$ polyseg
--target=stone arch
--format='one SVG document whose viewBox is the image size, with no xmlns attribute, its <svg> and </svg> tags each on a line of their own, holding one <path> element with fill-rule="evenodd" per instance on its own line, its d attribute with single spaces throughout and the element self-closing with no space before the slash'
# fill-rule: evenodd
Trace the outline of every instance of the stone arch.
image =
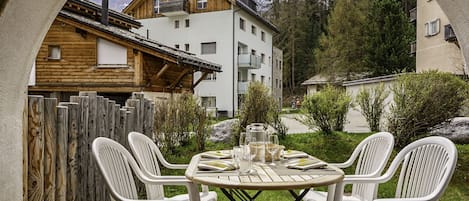
<svg viewBox="0 0 469 201">
<path fill-rule="evenodd" d="M 23 200 L 23 156 L 23 142 L 22 135 L 24 122 L 23 121 L 23 113 L 27 92 L 27 83 L 33 62 L 36 56 L 43 39 L 49 28 L 52 22 L 65 2 L 65 0 L 17 1 L 19 0 L 3 0 L 0 4 L 0 45 L 1 48 L 0 53 L 0 151 L 1 155 L 0 160 L 0 195 L 3 200 Z"/>
</svg>

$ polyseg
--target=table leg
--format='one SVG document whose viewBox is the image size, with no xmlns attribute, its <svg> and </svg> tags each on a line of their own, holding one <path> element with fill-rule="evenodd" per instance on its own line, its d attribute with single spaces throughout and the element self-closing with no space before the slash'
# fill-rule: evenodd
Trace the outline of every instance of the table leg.
<svg viewBox="0 0 469 201">
<path fill-rule="evenodd" d="M 236 201 L 232 195 L 233 194 L 229 193 L 226 189 L 222 188 L 220 188 L 220 189 L 227 198 L 231 201 Z"/>
<path fill-rule="evenodd" d="M 262 192 L 263 191 L 258 191 L 251 197 L 246 191 L 238 189 L 230 189 L 229 191 L 225 190 L 227 189 L 221 188 L 220 189 L 230 201 L 234 201 L 237 200 L 233 197 L 235 196 L 241 200 L 244 201 L 254 201 Z"/>
<path fill-rule="evenodd" d="M 302 193 L 299 195 L 297 195 L 295 191 L 291 190 L 288 190 L 290 193 L 295 199 L 295 201 L 301 201 L 304 197 L 310 190 L 310 188 L 306 188 L 308 189 L 304 189 Z"/>
</svg>

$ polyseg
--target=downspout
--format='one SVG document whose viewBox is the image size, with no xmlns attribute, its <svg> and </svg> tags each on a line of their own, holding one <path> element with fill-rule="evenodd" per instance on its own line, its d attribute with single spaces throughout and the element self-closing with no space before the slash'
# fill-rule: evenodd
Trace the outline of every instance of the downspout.
<svg viewBox="0 0 469 201">
<path fill-rule="evenodd" d="M 234 5 L 235 1 L 233 1 L 232 6 L 233 13 L 232 20 L 232 46 L 233 54 L 232 52 L 233 71 L 232 76 L 233 80 L 232 85 L 232 92 L 233 96 L 232 100 L 232 104 L 233 118 L 235 115 L 235 98 L 237 101 L 237 94 L 235 90 L 235 83 L 237 86 L 238 82 L 238 81 L 234 79 L 237 73 L 235 70 L 237 70 L 237 64 L 236 62 L 237 56 L 234 54 L 236 50 L 235 47 L 236 47 L 235 40 L 235 26 L 236 28 L 235 21 L 235 13 L 237 13 L 240 9 L 241 8 L 234 9 Z"/>
</svg>

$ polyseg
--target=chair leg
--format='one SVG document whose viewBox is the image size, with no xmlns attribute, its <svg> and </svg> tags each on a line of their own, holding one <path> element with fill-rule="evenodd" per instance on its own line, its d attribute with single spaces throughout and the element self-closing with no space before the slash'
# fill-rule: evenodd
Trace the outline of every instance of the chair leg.
<svg viewBox="0 0 469 201">
<path fill-rule="evenodd" d="M 191 182 L 190 181 L 187 185 L 189 195 L 189 199 L 192 201 L 200 201 L 200 197 L 197 185 Z"/>
</svg>

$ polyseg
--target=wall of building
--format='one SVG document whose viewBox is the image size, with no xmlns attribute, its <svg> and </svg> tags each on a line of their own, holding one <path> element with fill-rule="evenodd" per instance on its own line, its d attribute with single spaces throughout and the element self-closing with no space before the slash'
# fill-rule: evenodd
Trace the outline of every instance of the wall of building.
<svg viewBox="0 0 469 201">
<path fill-rule="evenodd" d="M 227 111 L 230 117 L 238 110 L 238 69 L 237 65 L 238 57 L 238 44 L 242 43 L 248 46 L 249 52 L 253 49 L 256 50 L 256 55 L 265 54 L 265 62 L 261 64 L 261 69 L 249 70 L 248 74 L 249 81 L 251 78 L 251 74 L 256 74 L 256 81 L 261 81 L 261 76 L 264 76 L 264 82 L 268 87 L 272 87 L 272 31 L 248 14 L 241 10 L 237 9 L 235 10 L 227 10 L 212 12 L 197 13 L 186 15 L 146 19 L 140 20 L 143 27 L 134 31 L 153 39 L 173 47 L 179 46 L 179 49 L 185 50 L 187 43 L 189 46 L 189 52 L 193 53 L 198 57 L 222 65 L 222 73 L 216 73 L 216 80 L 204 80 L 194 90 L 195 94 L 201 97 L 216 97 L 216 106 L 219 111 Z M 209 42 L 216 42 L 216 54 L 201 54 L 201 43 L 207 43 Z M 239 26 L 240 17 L 245 20 L 245 30 L 241 30 Z M 256 28 L 256 34 L 251 34 L 251 26 L 254 24 Z M 265 32 L 265 41 L 261 41 L 261 31 Z M 202 74 L 196 73 L 193 80 L 198 80 Z M 186 27 L 186 20 L 188 20 L 190 26 Z M 176 21 L 178 21 L 178 28 L 176 28 Z"/>
<path fill-rule="evenodd" d="M 282 50 L 275 47 L 273 47 L 273 53 L 272 58 L 273 56 L 272 63 L 272 93 L 274 97 L 278 102 L 280 110 L 282 108 L 283 96 L 283 88 L 282 79 L 283 75 L 282 70 L 283 72 L 283 54 Z"/>
<path fill-rule="evenodd" d="M 450 23 L 446 15 L 435 0 L 427 1 L 429 0 L 417 0 L 417 32 L 416 69 L 419 72 L 436 69 L 440 71 L 458 74 L 464 74 L 464 60 L 460 48 L 454 43 L 445 41 L 445 35 L 444 26 Z M 436 19 L 440 19 L 439 28 L 439 33 L 433 36 L 425 36 L 426 31 L 425 28 L 425 23 Z"/>
<path fill-rule="evenodd" d="M 92 86 L 98 86 L 105 83 L 124 84 L 133 85 L 134 79 L 134 56 L 132 47 L 127 48 L 127 67 L 101 68 L 97 67 L 97 43 L 98 37 L 90 33 L 83 35 L 77 32 L 75 27 L 56 20 L 52 25 L 47 34 L 36 57 L 36 81 L 37 85 L 60 85 L 65 86 L 69 84 L 83 85 L 85 83 Z M 54 60 L 48 59 L 48 51 L 49 45 L 56 45 L 60 47 L 61 57 L 59 60 Z"/>
<path fill-rule="evenodd" d="M 222 73 L 216 73 L 216 80 L 204 80 L 194 90 L 195 94 L 199 96 L 216 96 L 216 106 L 220 110 L 232 111 L 233 93 L 233 41 L 232 37 L 233 33 L 233 29 L 232 20 L 233 12 L 230 10 L 227 11 L 211 12 L 179 16 L 154 18 L 139 20 L 144 27 L 134 31 L 146 36 L 148 31 L 148 37 L 155 40 L 172 47 L 179 45 L 179 49 L 185 50 L 185 44 L 189 44 L 189 52 L 194 53 L 197 57 L 222 65 Z M 201 43 L 206 43 L 208 42 L 216 42 L 216 54 L 201 54 Z M 202 74 L 196 73 L 193 80 L 198 80 Z M 189 27 L 185 26 L 185 19 L 189 19 Z M 179 21 L 179 28 L 175 28 L 175 20 Z"/>
<path fill-rule="evenodd" d="M 343 129 L 348 132 L 371 132 L 366 121 L 365 117 L 361 114 L 361 110 L 358 104 L 354 104 L 355 106 L 354 108 L 350 108 L 347 114 L 347 121 Z M 363 82 L 355 84 L 351 84 L 349 85 L 345 84 L 346 92 L 355 100 L 356 96 L 362 88 L 362 87 L 366 89 L 371 89 L 378 86 L 383 83 L 386 90 L 390 92 L 391 87 L 394 81 L 395 80 L 384 80 L 386 81 L 379 80 L 368 82 Z M 393 95 L 391 92 L 384 102 L 385 104 L 385 113 L 389 112 L 390 105 L 393 100 Z M 386 126 L 386 118 L 383 114 L 380 124 L 381 130 L 387 130 L 385 124 Z"/>
</svg>

